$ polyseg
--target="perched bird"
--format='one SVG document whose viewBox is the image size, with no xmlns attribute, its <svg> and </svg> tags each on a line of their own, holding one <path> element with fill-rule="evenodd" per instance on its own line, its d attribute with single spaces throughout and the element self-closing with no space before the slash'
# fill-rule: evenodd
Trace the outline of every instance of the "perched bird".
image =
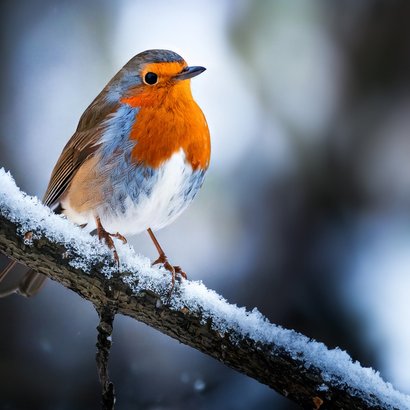
<svg viewBox="0 0 410 410">
<path fill-rule="evenodd" d="M 160 255 L 152 264 L 161 264 L 172 273 L 172 287 L 177 273 L 186 278 L 185 273 L 179 268 L 171 265 L 153 232 L 171 223 L 186 209 L 201 187 L 210 161 L 210 137 L 206 119 L 191 94 L 190 79 L 202 73 L 206 68 L 195 66 L 189 67 L 182 57 L 174 52 L 166 50 L 147 50 L 133 57 L 110 81 L 85 111 L 81 117 L 76 131 L 64 148 L 52 172 L 43 202 L 57 213 L 61 213 L 78 225 L 96 228 L 98 236 L 112 249 L 115 260 L 119 262 L 113 238 L 127 242 L 123 235 L 134 234 L 147 230 Z M 35 294 L 41 287 L 45 279 L 45 275 L 29 270 L 18 283 L 0 291 L 3 296 L 15 292 L 28 296 Z M 0 282 L 15 269 L 15 262 L 10 262 L 0 275 Z"/>
</svg>

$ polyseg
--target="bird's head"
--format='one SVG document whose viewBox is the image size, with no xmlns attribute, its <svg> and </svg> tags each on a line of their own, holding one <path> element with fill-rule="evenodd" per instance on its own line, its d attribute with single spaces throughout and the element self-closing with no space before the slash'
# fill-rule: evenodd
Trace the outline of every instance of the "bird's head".
<svg viewBox="0 0 410 410">
<path fill-rule="evenodd" d="M 111 102 L 117 102 L 137 107 L 150 106 L 164 103 L 165 99 L 170 98 L 174 103 L 181 102 L 185 100 L 192 100 L 189 80 L 203 72 L 206 68 L 198 66 L 193 66 L 189 67 L 183 58 L 176 53 L 168 50 L 147 50 L 137 55 L 130 60 L 108 84 L 107 89 L 106 99 Z"/>
</svg>

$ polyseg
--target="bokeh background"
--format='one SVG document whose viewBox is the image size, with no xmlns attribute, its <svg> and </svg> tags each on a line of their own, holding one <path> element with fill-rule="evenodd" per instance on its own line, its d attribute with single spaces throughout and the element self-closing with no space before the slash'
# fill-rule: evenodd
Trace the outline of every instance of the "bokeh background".
<svg viewBox="0 0 410 410">
<path fill-rule="evenodd" d="M 193 205 L 179 220 L 159 233 L 159 238 L 173 262 L 183 265 L 191 279 L 200 279 L 233 302 L 251 308 L 257 306 L 270 320 L 324 342 L 330 347 L 341 346 L 364 365 L 379 369 L 383 377 L 402 391 L 410 394 L 410 3 L 405 0 L 227 1 L 91 0 L 23 0 L 1 2 L 0 165 L 11 171 L 22 190 L 40 197 L 44 193 L 52 167 L 85 108 L 114 74 L 132 55 L 149 48 L 167 48 L 179 52 L 190 64 L 207 66 L 207 72 L 192 81 L 193 93 L 207 117 L 212 134 L 213 158 L 205 185 Z M 0 300 L 0 409 L 98 409 L 100 391 L 94 363 L 97 316 L 91 305 L 50 280 L 42 292 L 30 300 L 15 296 Z M 212 359 L 126 317 L 116 317 L 110 366 L 118 394 L 117 409 L 296 409 L 294 405 L 265 386 L 231 370 Z M 154 258 L 156 251 L 144 233 L 130 240 L 137 251 Z"/>
</svg>

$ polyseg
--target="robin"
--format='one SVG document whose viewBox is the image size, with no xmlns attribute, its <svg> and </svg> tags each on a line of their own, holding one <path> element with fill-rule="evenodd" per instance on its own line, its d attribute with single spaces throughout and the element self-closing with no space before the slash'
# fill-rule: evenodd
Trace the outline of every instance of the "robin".
<svg viewBox="0 0 410 410">
<path fill-rule="evenodd" d="M 119 258 L 112 238 L 126 242 L 125 235 L 138 233 L 147 230 L 159 254 L 153 265 L 161 264 L 171 273 L 173 287 L 176 273 L 187 278 L 181 268 L 170 264 L 154 233 L 172 222 L 186 209 L 201 187 L 210 161 L 210 135 L 204 114 L 193 98 L 190 86 L 190 79 L 202 73 L 206 68 L 198 66 L 189 66 L 179 54 L 167 50 L 147 50 L 133 57 L 110 81 L 85 111 L 81 117 L 76 131 L 64 148 L 53 170 L 43 202 L 55 212 L 66 215 L 68 219 L 83 227 L 95 228 L 98 236 L 113 252 L 114 259 L 119 263 Z M 15 292 L 29 297 L 39 291 L 45 281 L 45 275 L 29 270 L 15 287 L 0 290 L 2 296 Z M 0 281 L 15 268 L 16 262 L 10 262 L 0 275 Z"/>
</svg>

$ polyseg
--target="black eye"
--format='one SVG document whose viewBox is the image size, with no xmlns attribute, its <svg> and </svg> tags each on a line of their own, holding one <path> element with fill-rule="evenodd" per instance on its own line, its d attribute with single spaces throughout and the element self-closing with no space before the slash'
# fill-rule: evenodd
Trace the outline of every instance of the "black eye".
<svg viewBox="0 0 410 410">
<path fill-rule="evenodd" d="M 153 85 L 157 82 L 158 78 L 157 74 L 156 74 L 152 72 L 148 72 L 145 76 L 144 79 L 145 83 L 150 84 L 148 85 Z"/>
</svg>

